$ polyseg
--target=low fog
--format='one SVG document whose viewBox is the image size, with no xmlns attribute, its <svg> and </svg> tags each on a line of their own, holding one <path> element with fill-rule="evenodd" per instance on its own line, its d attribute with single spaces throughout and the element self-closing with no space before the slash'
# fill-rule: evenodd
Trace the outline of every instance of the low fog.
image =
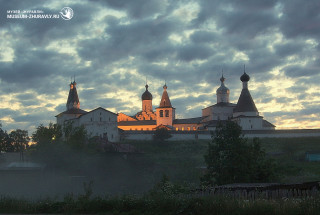
<svg viewBox="0 0 320 215">
<path fill-rule="evenodd" d="M 20 153 L 1 153 L 0 162 L 1 167 L 0 172 L 1 176 L 0 191 L 0 195 L 4 196 L 30 198 L 36 199 L 49 197 L 61 199 L 67 194 L 79 195 L 85 193 L 84 184 L 91 187 L 94 195 L 106 196 L 110 195 L 133 194 L 140 194 L 150 189 L 160 178 L 163 172 L 145 157 L 143 153 L 134 153 L 130 154 L 110 152 L 111 153 L 96 153 L 90 154 L 82 152 L 69 152 L 61 150 L 60 152 L 52 151 L 43 155 L 41 159 L 29 153 L 24 153 L 23 160 Z"/>
</svg>

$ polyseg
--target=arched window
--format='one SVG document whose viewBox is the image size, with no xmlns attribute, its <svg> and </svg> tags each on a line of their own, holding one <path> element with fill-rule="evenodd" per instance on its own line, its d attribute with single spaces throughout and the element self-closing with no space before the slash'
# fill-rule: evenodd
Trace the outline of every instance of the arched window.
<svg viewBox="0 0 320 215">
<path fill-rule="evenodd" d="M 163 117 L 163 110 L 160 110 L 160 117 Z"/>
<path fill-rule="evenodd" d="M 169 110 L 165 110 L 165 117 L 169 117 Z"/>
</svg>

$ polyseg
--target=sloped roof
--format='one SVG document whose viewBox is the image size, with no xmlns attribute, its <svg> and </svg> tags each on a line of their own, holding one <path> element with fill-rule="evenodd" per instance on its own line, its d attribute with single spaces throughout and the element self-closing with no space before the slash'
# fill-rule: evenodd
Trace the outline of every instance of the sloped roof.
<svg viewBox="0 0 320 215">
<path fill-rule="evenodd" d="M 204 117 L 198 117 L 194 118 L 180 119 L 177 119 L 173 120 L 173 124 L 199 124 L 203 118 Z"/>
<path fill-rule="evenodd" d="M 99 109 L 110 113 L 115 115 L 119 115 L 117 114 L 112 112 L 104 108 L 100 107 L 96 108 L 88 112 L 86 112 L 86 114 L 97 110 Z"/>
<path fill-rule="evenodd" d="M 152 129 L 154 130 L 161 129 L 161 128 L 165 128 L 169 130 L 173 130 L 175 128 L 173 126 L 160 124 L 160 125 Z"/>
<path fill-rule="evenodd" d="M 168 107 L 172 107 L 168 94 L 166 88 L 167 90 L 167 86 L 165 84 L 163 88 L 164 88 L 164 89 L 161 100 L 159 107 L 162 108 Z"/>
<path fill-rule="evenodd" d="M 76 88 L 76 83 L 74 80 L 74 82 L 70 84 L 70 89 L 67 101 L 67 108 L 69 103 L 70 104 L 79 103 L 79 99 Z M 71 86 L 72 84 L 72 88 Z"/>
<path fill-rule="evenodd" d="M 146 86 L 146 91 L 143 93 L 141 98 L 143 99 L 141 100 L 152 100 L 153 96 L 152 98 L 152 94 L 148 91 L 148 86 L 146 83 L 145 88 Z"/>
<path fill-rule="evenodd" d="M 233 103 L 221 102 L 219 102 L 219 103 L 206 107 L 202 109 L 202 110 L 212 107 L 234 107 L 237 105 Z"/>
<path fill-rule="evenodd" d="M 55 116 L 56 117 L 62 114 L 80 114 L 82 115 L 88 113 L 88 112 L 81 109 L 73 108 L 70 109 L 66 111 L 62 112 Z"/>
<path fill-rule="evenodd" d="M 263 120 L 263 127 L 276 127 L 276 126 L 266 120 Z"/>
<path fill-rule="evenodd" d="M 154 120 L 142 120 L 140 121 L 122 121 L 118 122 L 118 126 L 127 126 L 142 125 L 156 125 L 156 121 Z"/>
<path fill-rule="evenodd" d="M 242 89 L 238 102 L 234 110 L 234 112 L 258 112 L 258 111 L 252 98 L 250 93 L 248 89 L 244 88 L 245 89 Z"/>
</svg>

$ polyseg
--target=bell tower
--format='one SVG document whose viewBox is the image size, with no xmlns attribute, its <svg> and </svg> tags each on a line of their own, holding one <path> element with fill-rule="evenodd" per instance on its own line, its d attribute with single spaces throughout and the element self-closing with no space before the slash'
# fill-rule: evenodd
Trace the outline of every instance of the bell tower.
<svg viewBox="0 0 320 215">
<path fill-rule="evenodd" d="M 67 110 L 74 109 L 80 109 L 80 105 L 79 98 L 78 96 L 76 86 L 78 84 L 74 81 L 70 83 L 70 88 L 67 102 L 66 106 Z"/>
<path fill-rule="evenodd" d="M 167 88 L 166 83 L 163 87 L 164 90 L 162 96 L 160 104 L 158 108 L 156 108 L 157 120 L 157 126 L 162 125 L 167 125 L 171 126 L 173 125 L 173 121 L 175 118 L 175 108 L 172 107 L 167 91 Z"/>
</svg>

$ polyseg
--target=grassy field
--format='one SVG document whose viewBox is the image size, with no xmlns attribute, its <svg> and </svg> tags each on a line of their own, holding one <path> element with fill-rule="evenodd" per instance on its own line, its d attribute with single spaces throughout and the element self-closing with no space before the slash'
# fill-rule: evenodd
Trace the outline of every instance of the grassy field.
<svg viewBox="0 0 320 215">
<path fill-rule="evenodd" d="M 199 140 L 197 141 L 171 141 L 160 143 L 162 142 L 146 141 L 133 141 L 127 142 L 144 152 L 143 158 L 147 160 L 145 162 L 154 163 L 154 170 L 156 175 L 167 174 L 171 180 L 178 182 L 182 182 L 194 184 L 198 184 L 200 175 L 205 171 L 205 164 L 203 156 L 206 152 L 209 140 Z M 270 157 L 274 159 L 278 165 L 279 178 L 277 182 L 288 183 L 296 183 L 300 182 L 320 180 L 320 162 L 309 162 L 305 161 L 305 153 L 308 151 L 320 152 L 320 138 L 313 138 L 265 138 L 261 139 L 262 147 Z"/>
<path fill-rule="evenodd" d="M 320 210 L 320 201 L 319 197 L 306 199 L 266 200 L 256 200 L 252 201 L 209 196 L 199 197 L 184 197 L 159 195 L 132 196 L 128 195 L 110 198 L 106 197 L 98 197 L 92 198 L 85 194 L 78 197 L 68 195 L 61 201 L 50 199 L 45 199 L 34 201 L 3 197 L 0 200 L 0 213 L 21 214 L 94 214 L 121 215 L 150 215 L 165 214 L 169 215 L 178 214 L 185 215 L 190 214 L 205 215 L 209 214 L 230 215 L 302 215 L 318 215 Z"/>
<path fill-rule="evenodd" d="M 309 151 L 310 152 L 320 152 L 320 138 L 308 137 L 310 138 L 266 138 L 262 139 L 262 145 L 266 152 L 271 156 L 278 162 L 279 166 L 279 171 L 281 175 L 281 182 L 294 183 L 304 181 L 311 181 L 320 180 L 320 162 L 309 162 L 305 160 L 305 153 Z"/>
</svg>

